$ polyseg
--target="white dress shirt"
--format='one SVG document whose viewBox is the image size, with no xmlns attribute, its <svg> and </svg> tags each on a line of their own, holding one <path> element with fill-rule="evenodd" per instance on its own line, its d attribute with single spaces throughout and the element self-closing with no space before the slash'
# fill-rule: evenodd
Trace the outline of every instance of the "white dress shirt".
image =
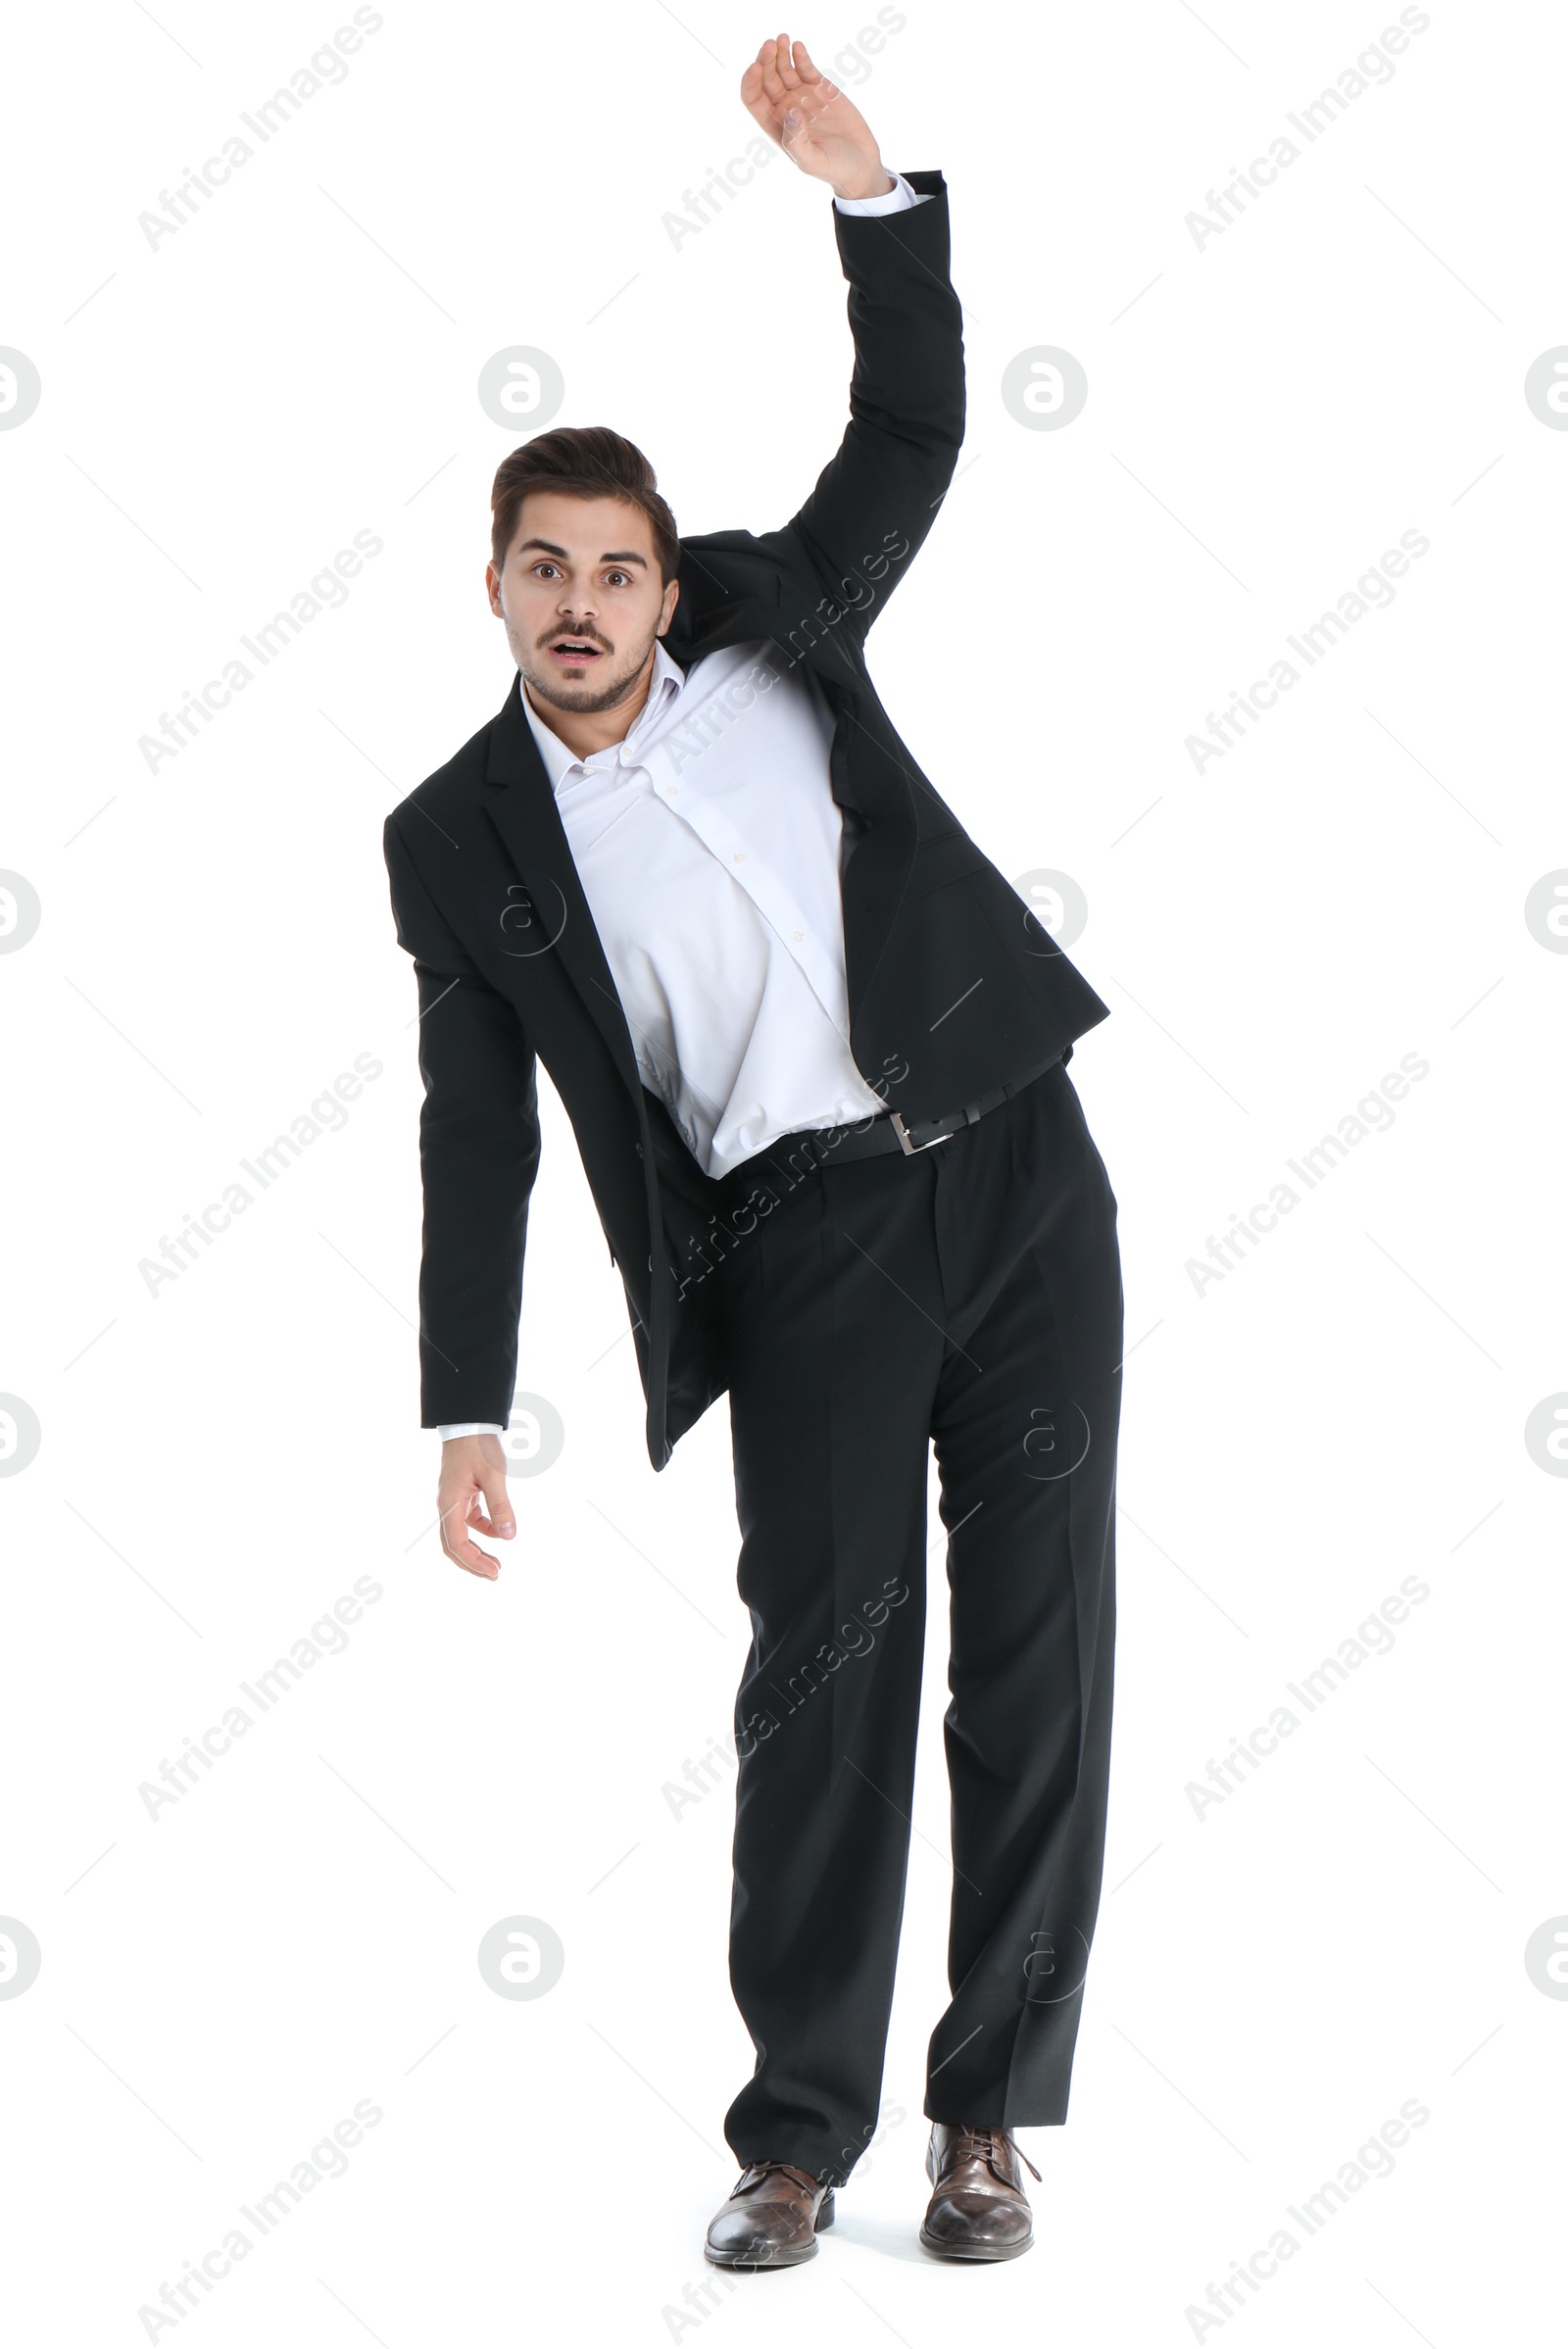
<svg viewBox="0 0 1568 2349">
<path fill-rule="evenodd" d="M 767 642 L 729 647 L 700 659 L 684 673 L 658 642 L 647 700 L 622 741 L 578 759 L 517 686 L 625 1015 L 643 1083 L 662 1100 L 699 1165 L 718 1177 L 791 1131 L 826 1128 L 884 1110 L 851 1055 L 840 880 L 841 816 L 829 784 L 833 714 L 811 675 Z M 899 176 L 885 196 L 835 202 L 848 214 L 888 214 L 924 201 Z M 495 1422 L 442 1425 L 439 1437 L 502 1432 Z"/>
<path fill-rule="evenodd" d="M 832 1126 L 875 1112 L 882 1104 L 860 1077 L 851 1052 L 839 865 L 841 818 L 828 778 L 833 716 L 806 672 L 770 644 L 749 642 L 707 655 L 683 673 L 660 643 L 645 707 L 622 742 L 578 760 L 527 700 L 528 717 L 630 1031 L 643 1083 L 661 1099 L 700 1167 L 716 1179 L 793 1130 Z"/>
</svg>

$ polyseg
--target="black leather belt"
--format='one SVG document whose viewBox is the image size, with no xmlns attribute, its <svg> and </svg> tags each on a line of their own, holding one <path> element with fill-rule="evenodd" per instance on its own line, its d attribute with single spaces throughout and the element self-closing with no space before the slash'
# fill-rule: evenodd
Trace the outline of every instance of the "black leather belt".
<svg viewBox="0 0 1568 2349">
<path fill-rule="evenodd" d="M 779 1138 L 765 1150 L 743 1162 L 723 1177 L 723 1188 L 733 1203 L 742 1205 L 758 1188 L 786 1196 L 799 1187 L 806 1175 L 828 1163 L 842 1164 L 872 1156 L 901 1152 L 909 1157 L 944 1143 L 1012 1098 L 1064 1059 L 1058 1052 L 1017 1080 L 986 1094 L 961 1110 L 938 1119 L 908 1122 L 898 1112 L 874 1112 L 865 1119 L 826 1129 L 805 1129 Z"/>
</svg>

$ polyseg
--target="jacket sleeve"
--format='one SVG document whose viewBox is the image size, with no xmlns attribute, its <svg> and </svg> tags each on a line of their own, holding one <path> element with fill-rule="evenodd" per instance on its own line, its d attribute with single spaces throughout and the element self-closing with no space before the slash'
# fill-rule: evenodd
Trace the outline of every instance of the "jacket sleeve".
<svg viewBox="0 0 1568 2349">
<path fill-rule="evenodd" d="M 398 941 L 415 959 L 419 1008 L 418 1063 L 424 1090 L 419 1129 L 423 1211 L 419 1302 L 421 1423 L 426 1428 L 466 1421 L 509 1422 L 514 1389 L 528 1200 L 538 1168 L 540 1146 L 535 1054 L 514 1009 L 486 980 L 440 913 L 420 879 L 394 817 L 388 817 L 383 836 Z"/>
<path fill-rule="evenodd" d="M 848 426 L 839 449 L 789 526 L 799 536 L 830 600 L 842 608 L 843 623 L 862 637 L 928 533 L 952 477 L 963 436 L 965 401 L 960 304 L 950 280 L 948 202 L 945 183 L 939 171 L 905 172 L 911 187 L 932 200 L 881 217 L 834 216 L 855 349 Z"/>
</svg>

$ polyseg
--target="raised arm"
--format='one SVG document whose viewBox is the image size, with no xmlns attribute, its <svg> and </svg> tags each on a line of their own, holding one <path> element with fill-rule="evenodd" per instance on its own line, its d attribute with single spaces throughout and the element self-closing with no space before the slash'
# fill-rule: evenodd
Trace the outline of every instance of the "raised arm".
<svg viewBox="0 0 1568 2349">
<path fill-rule="evenodd" d="M 835 207 L 835 221 L 855 344 L 850 421 L 843 442 L 792 522 L 829 595 L 837 596 L 861 635 L 928 533 L 953 473 L 964 431 L 964 378 L 960 306 L 951 284 L 946 188 L 939 171 L 906 173 L 918 202 L 910 209 L 858 216 Z M 742 78 L 741 95 L 751 114 L 799 168 L 850 203 L 885 195 L 895 188 L 868 124 L 849 98 L 817 70 L 803 44 L 783 36 L 765 42 Z"/>
</svg>

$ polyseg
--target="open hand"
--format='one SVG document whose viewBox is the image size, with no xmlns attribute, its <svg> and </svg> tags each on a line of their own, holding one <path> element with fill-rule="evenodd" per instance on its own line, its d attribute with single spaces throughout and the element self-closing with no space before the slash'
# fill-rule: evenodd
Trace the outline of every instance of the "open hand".
<svg viewBox="0 0 1568 2349">
<path fill-rule="evenodd" d="M 882 165 L 875 138 L 854 103 L 813 65 L 804 43 L 784 34 L 764 41 L 741 79 L 741 98 L 754 119 L 803 171 L 831 185 L 835 194 L 849 199 L 889 193 L 895 183 Z"/>
</svg>

